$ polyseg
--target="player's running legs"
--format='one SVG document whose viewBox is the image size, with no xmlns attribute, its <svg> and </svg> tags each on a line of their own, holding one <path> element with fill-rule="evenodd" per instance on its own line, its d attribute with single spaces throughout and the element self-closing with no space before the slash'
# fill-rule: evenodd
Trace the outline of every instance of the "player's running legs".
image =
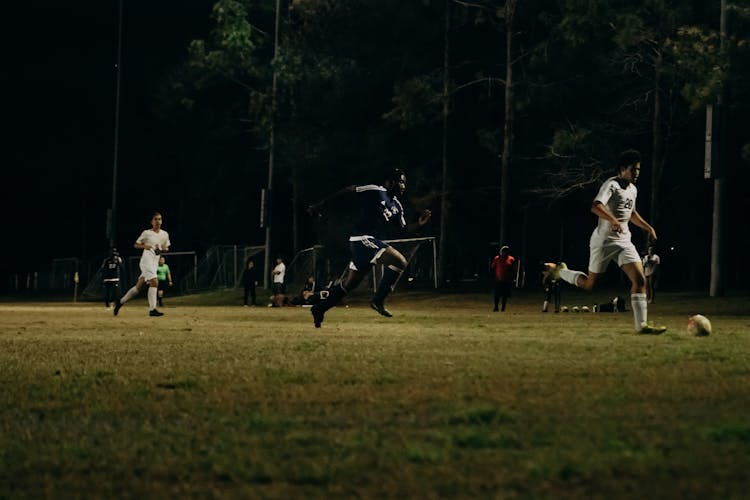
<svg viewBox="0 0 750 500">
<path fill-rule="evenodd" d="M 319 329 L 324 319 L 325 312 L 337 305 L 347 293 L 357 287 L 366 275 L 363 272 L 350 267 L 347 271 L 345 278 L 339 283 L 335 285 L 330 289 L 327 297 L 311 307 L 311 313 L 313 317 L 315 327 Z"/>
<path fill-rule="evenodd" d="M 381 255 L 376 262 L 384 266 L 383 276 L 381 280 L 370 304 L 372 308 L 380 314 L 386 317 L 392 317 L 392 315 L 384 306 L 385 299 L 393 289 L 393 287 L 407 265 L 407 261 L 402 254 L 392 247 L 388 247 Z"/>
<path fill-rule="evenodd" d="M 148 287 L 147 296 L 149 304 L 149 316 L 163 316 L 163 314 L 156 309 L 157 301 L 158 280 L 155 278 L 148 281 L 149 289 Z M 136 283 L 120 300 L 115 302 L 114 315 L 117 316 L 121 307 L 127 302 L 136 296 L 137 296 L 141 288 L 147 281 L 141 276 Z"/>
<path fill-rule="evenodd" d="M 640 262 L 625 263 L 620 267 L 628 277 L 631 283 L 631 305 L 633 310 L 635 330 L 640 333 L 649 334 L 660 334 L 666 332 L 666 327 L 660 326 L 654 326 L 648 323 L 647 318 L 648 314 L 645 285 L 645 278 L 642 267 Z M 599 274 L 590 271 L 588 275 L 582 272 L 569 269 L 564 263 L 559 263 L 553 273 L 565 281 L 573 285 L 588 291 L 593 289 L 597 281 Z"/>
</svg>

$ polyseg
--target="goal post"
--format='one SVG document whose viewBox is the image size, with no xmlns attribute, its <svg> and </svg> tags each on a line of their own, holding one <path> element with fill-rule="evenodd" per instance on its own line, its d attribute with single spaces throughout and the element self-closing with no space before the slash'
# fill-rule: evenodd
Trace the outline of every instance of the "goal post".
<svg viewBox="0 0 750 500">
<path fill-rule="evenodd" d="M 189 292 L 206 290 L 234 288 L 238 287 L 248 259 L 261 259 L 265 249 L 265 246 L 237 245 L 215 245 L 208 250 L 197 266 L 196 279 L 182 287 Z"/>
<path fill-rule="evenodd" d="M 175 285 L 171 293 L 186 293 L 198 279 L 198 260 L 196 251 L 176 251 L 164 253 L 165 262 L 169 267 Z M 124 258 L 121 265 L 119 286 L 121 295 L 135 284 L 141 273 L 140 266 L 141 255 L 133 255 Z M 104 291 L 102 275 L 102 266 L 100 265 L 87 284 L 81 295 L 87 299 L 101 299 L 104 295 Z"/>
<path fill-rule="evenodd" d="M 408 264 L 394 285 L 394 289 L 403 279 L 409 287 L 438 289 L 437 264 L 437 254 L 435 237 L 419 237 L 413 238 L 383 240 L 400 252 L 406 259 Z M 372 274 L 373 290 L 376 290 L 383 275 L 383 264 L 373 266 Z"/>
</svg>

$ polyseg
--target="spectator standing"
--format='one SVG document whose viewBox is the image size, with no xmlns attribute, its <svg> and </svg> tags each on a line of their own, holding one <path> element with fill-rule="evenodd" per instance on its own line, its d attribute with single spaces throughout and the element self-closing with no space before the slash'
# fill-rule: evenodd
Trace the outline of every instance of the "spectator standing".
<svg viewBox="0 0 750 500">
<path fill-rule="evenodd" d="M 647 299 L 648 303 L 653 303 L 655 299 L 655 284 L 658 278 L 660 263 L 660 257 L 655 252 L 654 245 L 649 245 L 648 250 L 642 261 L 646 280 L 646 285 Z"/>
<path fill-rule="evenodd" d="M 276 258 L 276 265 L 272 272 L 273 283 L 272 288 L 272 306 L 280 306 L 285 302 L 284 298 L 285 292 L 285 277 L 286 267 L 283 258 L 280 256 Z"/>
<path fill-rule="evenodd" d="M 500 247 L 498 254 L 491 261 L 490 268 L 495 282 L 494 291 L 494 306 L 493 311 L 497 313 L 499 304 L 502 311 L 505 311 L 507 300 L 511 295 L 513 284 L 514 286 L 517 267 L 517 261 L 509 252 L 509 247 L 504 245 Z"/>
<path fill-rule="evenodd" d="M 258 275 L 254 260 L 248 258 L 245 270 L 244 270 L 241 278 L 244 289 L 244 306 L 246 307 L 250 305 L 257 306 L 256 289 L 258 282 Z M 250 299 L 250 304 L 248 303 L 248 299 Z"/>
</svg>

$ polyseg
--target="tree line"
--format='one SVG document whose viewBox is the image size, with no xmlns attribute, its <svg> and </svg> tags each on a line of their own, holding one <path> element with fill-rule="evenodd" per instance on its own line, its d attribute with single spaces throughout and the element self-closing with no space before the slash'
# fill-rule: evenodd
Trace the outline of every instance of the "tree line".
<svg viewBox="0 0 750 500">
<path fill-rule="evenodd" d="M 318 242 L 337 249 L 346 219 L 345 210 L 321 222 L 308 218 L 304 207 L 346 184 L 377 181 L 383 170 L 398 167 L 409 172 L 408 210 L 432 209 L 435 222 L 429 231 L 440 239 L 440 276 L 445 281 L 482 273 L 490 242 L 509 243 L 526 261 L 582 258 L 593 221 L 586 219 L 591 198 L 621 150 L 634 146 L 644 154 L 644 175 L 639 185 L 639 211 L 654 224 L 664 245 L 674 251 L 674 260 L 690 266 L 683 278 L 695 284 L 707 282 L 710 262 L 713 187 L 704 174 L 706 106 L 721 104 L 722 177 L 732 180 L 723 194 L 735 208 L 750 209 L 748 195 L 739 187 L 748 177 L 750 135 L 746 120 L 750 96 L 747 28 L 750 22 L 750 6 L 739 3 L 653 0 L 591 2 L 576 0 L 295 0 L 279 2 L 278 43 L 275 35 L 276 1 L 220 0 L 213 5 L 211 34 L 189 43 L 187 59 L 163 80 L 157 100 L 160 119 L 169 124 L 173 166 L 179 167 L 180 217 L 194 217 L 192 228 L 182 228 L 183 238 L 198 238 L 210 227 L 231 226 L 239 241 L 261 243 L 260 192 L 268 184 L 269 138 L 273 133 L 274 179 L 267 216 L 273 232 L 273 252 L 291 253 Z M 725 257 L 728 266 L 740 261 L 739 253 L 728 248 Z M 720 13 L 726 12 L 726 30 L 720 31 Z M 221 192 L 220 202 L 204 205 Z"/>
</svg>

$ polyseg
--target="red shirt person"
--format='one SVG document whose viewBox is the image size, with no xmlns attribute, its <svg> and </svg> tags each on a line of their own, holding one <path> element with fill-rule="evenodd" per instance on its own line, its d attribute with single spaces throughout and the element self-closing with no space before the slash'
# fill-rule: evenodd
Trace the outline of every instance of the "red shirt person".
<svg viewBox="0 0 750 500">
<path fill-rule="evenodd" d="M 494 312 L 500 310 L 505 311 L 507 300 L 511 295 L 511 293 L 517 271 L 517 262 L 516 258 L 509 254 L 509 247 L 504 245 L 500 247 L 499 252 L 491 261 L 490 268 L 493 274 L 495 282 L 494 293 Z"/>
</svg>

